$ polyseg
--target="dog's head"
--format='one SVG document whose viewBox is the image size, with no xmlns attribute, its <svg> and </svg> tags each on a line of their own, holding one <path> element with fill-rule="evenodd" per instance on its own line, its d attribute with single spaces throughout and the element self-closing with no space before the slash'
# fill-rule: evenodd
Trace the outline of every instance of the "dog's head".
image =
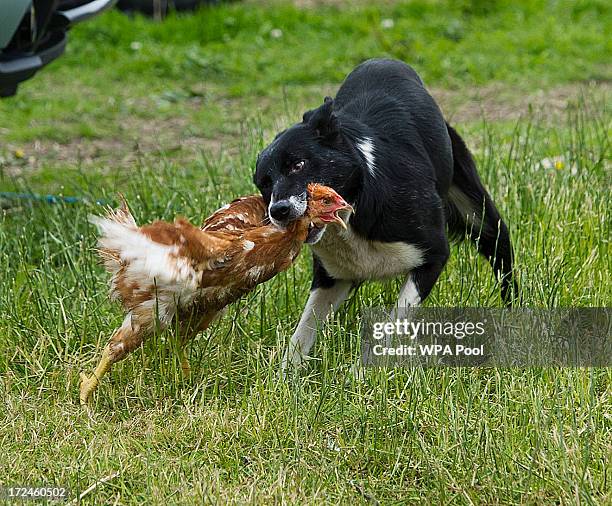
<svg viewBox="0 0 612 506">
<path fill-rule="evenodd" d="M 280 133 L 269 146 L 262 151 L 258 158 L 254 180 L 268 206 L 269 216 L 276 225 L 283 226 L 303 215 L 307 207 L 307 188 L 309 183 L 319 183 L 332 188 L 348 201 L 352 201 L 361 176 L 354 150 L 341 131 L 340 120 L 334 111 L 332 98 L 326 97 L 324 103 L 318 108 L 304 114 L 303 121 Z"/>
</svg>

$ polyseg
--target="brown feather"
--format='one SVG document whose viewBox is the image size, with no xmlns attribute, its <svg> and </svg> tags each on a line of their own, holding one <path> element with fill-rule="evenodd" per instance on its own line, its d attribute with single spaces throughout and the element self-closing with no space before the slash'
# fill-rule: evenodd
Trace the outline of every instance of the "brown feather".
<svg viewBox="0 0 612 506">
<path fill-rule="evenodd" d="M 216 211 L 198 228 L 183 218 L 177 218 L 173 223 L 158 221 L 139 227 L 137 225 L 123 196 L 120 209 L 108 211 L 106 219 L 92 218 L 101 230 L 99 253 L 111 275 L 111 293 L 121 301 L 128 314 L 121 329 L 115 333 L 111 345 L 111 360 L 115 361 L 122 358 L 153 331 L 157 316 L 162 325 L 167 325 L 175 316 L 181 320 L 188 314 L 198 325 L 181 322 L 181 328 L 186 327 L 192 333 L 205 328 L 219 311 L 253 289 L 256 285 L 266 281 L 290 266 L 299 253 L 307 234 L 310 218 L 306 216 L 281 229 L 271 224 L 266 214 L 266 204 L 260 196 L 243 197 Z"/>
</svg>

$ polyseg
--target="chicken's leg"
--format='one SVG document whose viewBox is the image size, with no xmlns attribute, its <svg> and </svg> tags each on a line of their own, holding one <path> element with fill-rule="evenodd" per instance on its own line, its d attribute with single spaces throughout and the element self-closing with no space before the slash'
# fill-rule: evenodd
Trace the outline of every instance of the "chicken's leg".
<svg viewBox="0 0 612 506">
<path fill-rule="evenodd" d="M 80 401 L 81 405 L 86 405 L 90 396 L 97 387 L 100 380 L 110 369 L 112 362 L 110 354 L 109 344 L 104 349 L 99 363 L 91 377 L 89 377 L 83 372 L 80 373 L 81 384 L 80 387 Z"/>
<path fill-rule="evenodd" d="M 216 311 L 202 314 L 200 313 L 192 314 L 189 316 L 179 324 L 178 333 L 178 353 L 181 364 L 181 367 L 184 377 L 188 378 L 190 376 L 191 370 L 189 362 L 185 352 L 185 348 L 188 342 L 196 336 L 200 332 L 206 329 L 218 314 Z"/>
<path fill-rule="evenodd" d="M 115 331 L 108 344 L 104 349 L 100 360 L 94 372 L 91 377 L 87 377 L 84 373 L 80 374 L 81 383 L 80 388 L 80 401 L 81 405 L 86 405 L 91 395 L 97 387 L 101 379 L 110 369 L 113 364 L 123 359 L 132 351 L 141 345 L 144 340 L 153 330 L 153 326 L 147 317 L 146 324 L 139 324 L 135 322 L 131 315 L 128 315 L 124 321 L 123 325 Z"/>
<path fill-rule="evenodd" d="M 185 352 L 184 346 L 180 345 L 178 352 L 181 368 L 182 373 L 185 378 L 189 378 L 191 374 L 191 369 L 190 364 Z"/>
</svg>

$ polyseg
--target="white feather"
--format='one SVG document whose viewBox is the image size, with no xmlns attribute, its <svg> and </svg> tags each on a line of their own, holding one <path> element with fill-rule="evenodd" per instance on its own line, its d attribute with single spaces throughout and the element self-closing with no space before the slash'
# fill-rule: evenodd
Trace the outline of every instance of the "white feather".
<svg viewBox="0 0 612 506">
<path fill-rule="evenodd" d="M 126 281 L 135 283 L 144 287 L 149 286 L 156 290 L 159 306 L 160 318 L 171 317 L 173 312 L 170 308 L 180 301 L 181 305 L 191 303 L 198 293 L 199 285 L 199 277 L 188 258 L 179 256 L 178 252 L 179 248 L 175 245 L 170 246 L 156 243 L 137 229 L 111 219 L 94 216 L 89 220 L 98 227 L 100 234 L 99 243 L 100 248 L 111 250 L 117 254 L 125 268 Z"/>
<path fill-rule="evenodd" d="M 265 271 L 265 266 L 255 266 L 246 271 L 246 275 L 250 277 L 253 280 L 257 280 Z"/>
</svg>

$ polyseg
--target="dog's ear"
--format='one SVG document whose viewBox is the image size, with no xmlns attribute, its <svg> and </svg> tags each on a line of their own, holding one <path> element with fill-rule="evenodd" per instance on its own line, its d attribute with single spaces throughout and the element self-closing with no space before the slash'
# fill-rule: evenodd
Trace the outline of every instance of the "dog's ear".
<svg viewBox="0 0 612 506">
<path fill-rule="evenodd" d="M 306 112 L 303 116 L 303 123 L 308 124 L 316 131 L 317 135 L 325 140 L 333 140 L 339 132 L 339 121 L 337 116 L 333 109 L 334 100 L 330 97 L 325 97 L 323 105 L 316 109 Z"/>
</svg>

